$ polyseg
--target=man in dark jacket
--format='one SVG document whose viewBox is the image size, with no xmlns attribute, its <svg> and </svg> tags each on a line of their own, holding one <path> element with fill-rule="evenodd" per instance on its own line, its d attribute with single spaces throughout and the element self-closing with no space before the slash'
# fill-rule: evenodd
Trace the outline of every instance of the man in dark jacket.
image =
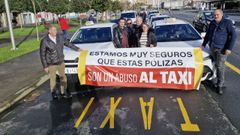
<svg viewBox="0 0 240 135">
<path fill-rule="evenodd" d="M 139 42 L 141 34 L 143 31 L 142 27 L 143 21 L 142 17 L 138 16 L 137 16 L 136 20 L 136 24 L 133 25 L 133 28 L 134 38 L 130 40 L 133 40 L 134 44 L 133 47 L 140 47 L 139 44 Z"/>
<path fill-rule="evenodd" d="M 220 95 L 223 94 L 223 90 L 222 89 L 224 82 L 224 77 L 225 67 L 224 62 L 226 61 L 227 57 L 230 53 L 236 42 L 237 36 L 236 32 L 231 21 L 227 19 L 223 18 L 223 13 L 221 9 L 217 9 L 216 11 L 215 9 L 214 16 L 215 18 L 210 24 L 202 45 L 201 48 L 205 47 L 207 43 L 211 49 L 213 57 L 215 62 L 217 74 L 217 91 Z"/>
<path fill-rule="evenodd" d="M 82 51 L 81 49 L 77 47 L 72 44 L 67 40 L 63 39 L 65 38 L 58 34 L 57 35 L 57 31 L 56 27 L 52 26 L 50 26 L 49 30 L 49 34 L 46 36 L 41 40 L 40 49 L 40 57 L 44 70 L 44 71 L 50 75 L 50 87 L 53 99 L 55 99 L 57 98 L 56 89 L 56 72 L 58 71 L 60 77 L 61 85 L 61 96 L 63 97 L 67 97 L 71 96 L 69 94 L 71 93 L 65 93 L 65 90 L 67 86 L 67 79 L 65 73 L 65 69 L 64 58 L 63 49 L 64 45 L 76 51 Z"/>
<path fill-rule="evenodd" d="M 114 44 L 116 48 L 129 48 L 128 39 L 128 31 L 126 27 L 125 26 L 125 20 L 124 18 L 120 18 L 119 22 L 118 27 L 114 28 L 113 32 L 114 40 Z"/>
</svg>

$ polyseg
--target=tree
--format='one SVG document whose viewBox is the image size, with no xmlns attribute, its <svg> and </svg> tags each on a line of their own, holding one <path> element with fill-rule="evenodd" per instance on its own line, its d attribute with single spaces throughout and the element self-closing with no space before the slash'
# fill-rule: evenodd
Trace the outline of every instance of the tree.
<svg viewBox="0 0 240 135">
<path fill-rule="evenodd" d="M 48 3 L 47 7 L 47 11 L 58 14 L 62 14 L 68 12 L 70 8 L 69 7 L 69 0 L 49 0 Z"/>
<path fill-rule="evenodd" d="M 0 0 L 0 13 L 6 12 L 5 11 L 5 9 L 4 0 Z"/>
<path fill-rule="evenodd" d="M 89 0 L 72 0 L 71 3 L 70 10 L 74 12 L 87 12 L 90 8 L 88 1 Z"/>
<path fill-rule="evenodd" d="M 112 1 L 111 4 L 111 11 L 115 12 L 119 10 L 123 10 L 121 3 L 120 4 L 119 0 L 114 0 L 116 1 Z"/>
<path fill-rule="evenodd" d="M 106 18 L 106 12 L 104 12 L 111 9 L 111 0 L 94 0 L 92 3 L 92 9 L 94 9 L 96 11 L 97 15 L 97 23 L 98 21 L 98 12 L 99 12 L 103 13 L 102 18 L 102 20 L 105 16 Z"/>
<path fill-rule="evenodd" d="M 93 9 L 97 12 L 103 12 L 110 9 L 111 7 L 111 0 L 94 0 L 92 4 L 92 9 Z"/>
</svg>

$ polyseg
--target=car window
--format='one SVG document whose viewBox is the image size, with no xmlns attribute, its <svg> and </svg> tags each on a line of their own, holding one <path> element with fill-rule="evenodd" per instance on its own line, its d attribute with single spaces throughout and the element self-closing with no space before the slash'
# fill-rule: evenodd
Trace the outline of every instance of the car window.
<svg viewBox="0 0 240 135">
<path fill-rule="evenodd" d="M 201 39 L 201 38 L 194 28 L 192 27 L 188 24 L 177 24 L 175 25 L 166 25 L 158 26 L 155 28 L 155 32 L 156 36 L 158 42 L 182 41 L 186 41 L 197 40 Z"/>
<path fill-rule="evenodd" d="M 130 13 L 123 13 L 122 12 L 121 17 L 126 18 L 135 18 L 136 17 L 134 12 Z"/>
<path fill-rule="evenodd" d="M 88 43 L 105 42 L 112 41 L 111 28 L 109 27 L 105 27 L 101 28 L 94 28 L 80 29 L 77 33 L 73 38 L 71 41 L 71 42 L 75 44 L 84 43 Z"/>
<path fill-rule="evenodd" d="M 205 12 L 204 15 L 206 19 L 213 19 L 214 17 L 214 16 L 213 12 Z"/>
</svg>

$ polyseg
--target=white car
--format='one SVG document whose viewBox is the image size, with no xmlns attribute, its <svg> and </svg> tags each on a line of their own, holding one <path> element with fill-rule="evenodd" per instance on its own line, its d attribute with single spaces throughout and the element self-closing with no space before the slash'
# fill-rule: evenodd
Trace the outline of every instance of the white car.
<svg viewBox="0 0 240 135">
<path fill-rule="evenodd" d="M 192 47 L 196 48 L 200 47 L 203 41 L 203 38 L 191 24 L 187 22 L 173 18 L 169 18 L 164 21 L 160 22 L 154 26 L 154 30 L 156 35 L 157 41 L 157 47 L 180 47 L 178 48 L 187 47 Z M 202 79 L 201 81 L 214 79 L 216 76 L 215 70 L 214 63 L 210 54 L 210 51 L 208 47 L 207 47 L 203 49 L 204 69 Z"/>
<path fill-rule="evenodd" d="M 123 18 L 127 19 L 131 19 L 134 24 L 136 22 L 137 12 L 135 11 L 124 11 L 122 12 L 120 17 Z"/>
<path fill-rule="evenodd" d="M 158 15 L 151 17 L 151 18 L 148 22 L 149 25 L 152 26 L 153 26 L 153 23 L 157 21 L 163 20 L 167 18 L 171 18 L 167 15 Z"/>
<path fill-rule="evenodd" d="M 102 49 L 115 48 L 113 42 L 113 30 L 116 25 L 115 23 L 105 23 L 103 24 L 94 24 L 90 26 L 84 26 L 82 27 L 78 30 L 75 33 L 72 37 L 70 41 L 72 43 L 82 49 L 89 50 L 96 50 Z M 64 52 L 65 58 L 64 63 L 65 61 L 65 73 L 67 76 L 69 82 L 73 83 L 78 81 L 77 72 L 78 74 L 78 62 L 79 52 L 77 52 L 69 48 L 65 47 L 64 48 Z"/>
</svg>

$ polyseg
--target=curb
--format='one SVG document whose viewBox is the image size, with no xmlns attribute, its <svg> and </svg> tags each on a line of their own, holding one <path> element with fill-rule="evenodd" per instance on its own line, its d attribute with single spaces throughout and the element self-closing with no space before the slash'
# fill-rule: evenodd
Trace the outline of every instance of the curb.
<svg viewBox="0 0 240 135">
<path fill-rule="evenodd" d="M 23 88 L 19 90 L 12 96 L 11 97 L 11 98 L 4 102 L 2 106 L 0 106 L 0 114 L 14 105 L 25 97 L 41 85 L 46 82 L 49 78 L 49 76 L 47 75 L 43 75 L 45 76 L 40 77 L 40 79 L 39 79 L 35 82 L 34 83 Z"/>
</svg>

